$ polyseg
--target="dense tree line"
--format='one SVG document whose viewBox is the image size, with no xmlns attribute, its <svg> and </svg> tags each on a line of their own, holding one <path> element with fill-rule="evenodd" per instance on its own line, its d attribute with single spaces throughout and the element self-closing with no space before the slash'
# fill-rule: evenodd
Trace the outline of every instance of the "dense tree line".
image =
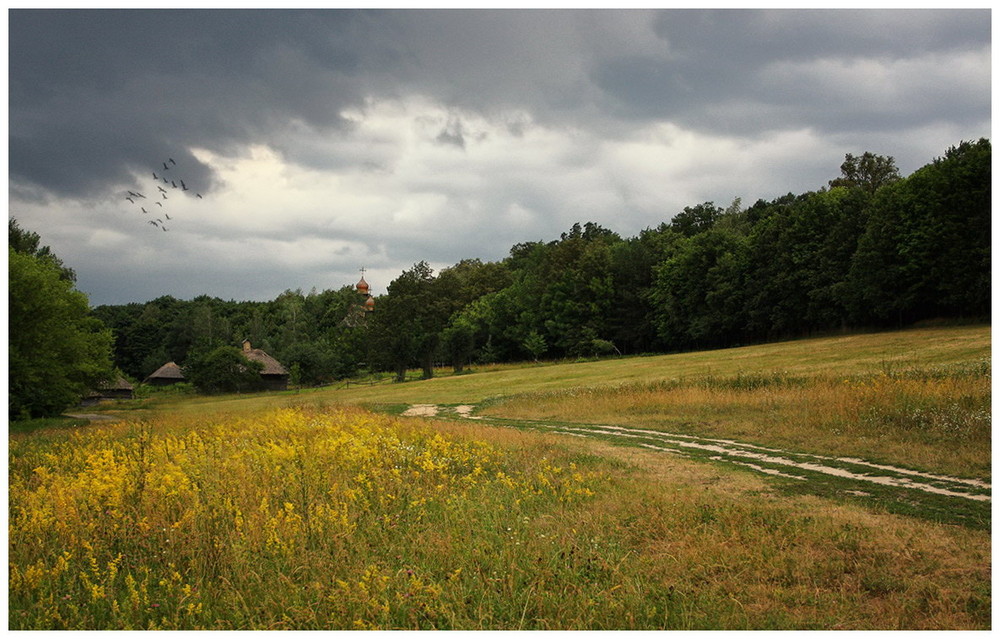
<svg viewBox="0 0 1000 639">
<path fill-rule="evenodd" d="M 164 296 L 145 303 L 96 307 L 93 314 L 113 330 L 115 337 L 115 363 L 124 373 L 140 381 L 169 360 L 184 366 L 202 360 L 221 347 L 234 347 L 247 338 L 255 348 L 261 348 L 279 359 L 292 373 L 295 382 L 309 385 L 353 375 L 359 366 L 365 363 L 365 327 L 345 322 L 358 302 L 358 296 L 352 287 L 346 286 L 340 289 L 317 292 L 286 291 L 275 299 L 267 302 L 227 301 L 205 295 L 186 301 Z"/>
<path fill-rule="evenodd" d="M 351 286 L 319 292 L 287 291 L 270 302 L 232 302 L 204 296 L 185 302 L 167 296 L 142 304 L 98 307 L 93 313 L 115 332 L 115 364 L 139 380 L 170 359 L 183 364 L 247 338 L 283 362 L 302 384 L 316 384 L 354 374 L 363 367 L 402 373 L 417 365 L 430 377 L 434 363 L 448 363 L 460 370 L 467 363 L 654 352 L 731 346 L 843 329 L 904 326 L 930 317 L 986 319 L 990 313 L 991 146 L 988 140 L 962 143 L 906 178 L 900 176 L 892 158 L 868 153 L 846 157 L 839 176 L 817 191 L 742 206 L 739 200 L 724 208 L 708 202 L 685 208 L 668 221 L 626 239 L 594 223 L 576 224 L 556 241 L 518 243 L 502 261 L 464 260 L 435 274 L 425 261 L 416 264 L 392 281 L 370 315 L 361 310 L 359 295 Z"/>
</svg>

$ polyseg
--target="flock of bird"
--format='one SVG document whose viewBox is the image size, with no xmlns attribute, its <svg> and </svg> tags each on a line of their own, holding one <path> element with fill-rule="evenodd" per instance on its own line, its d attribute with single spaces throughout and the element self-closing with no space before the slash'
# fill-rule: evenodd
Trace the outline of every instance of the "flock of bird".
<svg viewBox="0 0 1000 639">
<path fill-rule="evenodd" d="M 167 161 L 162 162 L 163 168 L 159 175 L 153 170 L 151 175 L 156 183 L 157 192 L 153 197 L 152 204 L 148 204 L 151 210 L 153 203 L 160 208 L 153 213 L 146 209 L 146 204 L 140 200 L 148 200 L 147 196 L 140 192 L 128 190 L 124 199 L 139 207 L 142 213 L 146 215 L 157 214 L 162 214 L 162 217 L 147 220 L 148 224 L 160 229 L 164 232 L 168 231 L 165 220 L 172 220 L 171 216 L 164 211 L 164 201 L 168 200 L 168 191 L 161 184 L 167 185 L 174 189 L 178 189 L 182 192 L 191 192 L 199 199 L 203 199 L 201 194 L 193 191 L 185 183 L 183 179 L 171 177 L 169 180 L 166 176 L 166 171 L 176 170 L 176 161 L 172 158 L 168 158 Z"/>
</svg>

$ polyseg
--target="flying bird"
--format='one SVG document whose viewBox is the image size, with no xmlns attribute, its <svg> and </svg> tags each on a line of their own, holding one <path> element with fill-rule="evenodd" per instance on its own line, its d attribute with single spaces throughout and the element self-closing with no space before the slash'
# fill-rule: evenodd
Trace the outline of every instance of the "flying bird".
<svg viewBox="0 0 1000 639">
<path fill-rule="evenodd" d="M 164 193 L 166 192 L 165 189 L 164 189 L 158 185 L 157 187 L 159 191 L 163 192 Z"/>
<path fill-rule="evenodd" d="M 177 187 L 176 183 L 172 180 L 171 179 L 171 184 L 173 188 L 177 188 Z"/>
<path fill-rule="evenodd" d="M 166 219 L 171 220 L 169 219 L 173 219 L 168 215 L 170 214 L 165 214 Z"/>
<path fill-rule="evenodd" d="M 168 199 L 166 193 L 164 192 L 165 193 L 161 193 L 162 199 Z"/>
<path fill-rule="evenodd" d="M 143 213 L 146 214 L 148 213 L 145 209 L 144 207 L 140 207 Z"/>
<path fill-rule="evenodd" d="M 152 172 L 152 173 L 154 180 L 158 180 L 159 179 L 158 176 L 156 176 L 155 172 Z"/>
<path fill-rule="evenodd" d="M 176 165 L 176 163 L 172 158 L 168 158 L 169 162 L 172 164 Z"/>
<path fill-rule="evenodd" d="M 134 194 L 136 196 L 143 199 L 146 199 L 146 196 L 143 194 L 139 192 L 138 192 Z"/>
<path fill-rule="evenodd" d="M 203 199 L 201 194 L 200 193 L 196 193 L 196 197 L 200 199 Z"/>
<path fill-rule="evenodd" d="M 158 201 L 155 203 L 162 208 L 162 203 Z"/>
<path fill-rule="evenodd" d="M 169 170 L 169 167 L 165 161 L 163 164 L 164 170 Z"/>
<path fill-rule="evenodd" d="M 159 227 L 159 225 L 157 223 L 157 222 L 151 220 L 147 222 L 155 226 L 155 227 Z"/>
<path fill-rule="evenodd" d="M 183 180 L 180 180 L 181 186 L 183 191 L 189 190 L 186 186 Z"/>
<path fill-rule="evenodd" d="M 162 226 L 161 229 L 162 230 L 166 232 L 168 229 L 164 226 Z"/>
</svg>

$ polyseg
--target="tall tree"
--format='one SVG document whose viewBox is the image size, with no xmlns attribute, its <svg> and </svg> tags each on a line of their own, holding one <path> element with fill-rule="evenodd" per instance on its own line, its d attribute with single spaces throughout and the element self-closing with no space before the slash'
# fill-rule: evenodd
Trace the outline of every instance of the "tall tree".
<svg viewBox="0 0 1000 639">
<path fill-rule="evenodd" d="M 263 366 L 261 362 L 248 360 L 238 348 L 230 346 L 220 346 L 207 353 L 196 356 L 183 368 L 185 377 L 202 392 L 210 394 L 233 392 L 247 392 L 261 389 L 263 385 L 260 375 Z"/>
<path fill-rule="evenodd" d="M 864 207 L 868 197 L 858 189 L 836 187 L 830 190 L 804 194 L 791 200 L 784 198 L 764 207 L 755 205 L 754 215 L 758 218 L 751 232 L 749 269 L 746 292 L 747 296 L 748 330 L 753 339 L 768 339 L 801 335 L 813 331 L 844 326 L 847 315 L 842 295 L 852 256 L 865 223 Z"/>
<path fill-rule="evenodd" d="M 55 260 L 16 251 L 12 245 L 9 249 L 8 271 L 9 355 L 8 365 L 9 377 L 8 412 L 10 418 L 54 416 L 79 400 L 100 381 L 108 380 L 112 377 L 111 354 L 112 337 L 110 331 L 90 313 L 87 297 L 76 289 Z"/>
<path fill-rule="evenodd" d="M 859 188 L 872 195 L 881 187 L 896 182 L 901 179 L 893 157 L 874 154 L 866 151 L 860 157 L 847 153 L 841 167 L 841 176 L 829 182 L 830 187 L 842 186 Z"/>
<path fill-rule="evenodd" d="M 723 212 L 722 208 L 715 206 L 713 202 L 706 202 L 692 207 L 685 207 L 682 212 L 675 215 L 671 221 L 670 225 L 673 230 L 687 237 L 692 237 L 709 229 L 713 226 Z"/>
<path fill-rule="evenodd" d="M 692 237 L 679 246 L 676 254 L 656 267 L 656 279 L 651 294 L 656 309 L 655 316 L 661 339 L 672 348 L 715 347 L 736 343 L 745 337 L 746 315 L 745 301 L 748 242 L 746 237 L 728 229 L 712 229 Z"/>
<path fill-rule="evenodd" d="M 30 255 L 49 261 L 57 267 L 62 278 L 72 282 L 76 282 L 76 275 L 74 270 L 64 265 L 62 261 L 51 250 L 49 246 L 40 246 L 41 238 L 37 233 L 21 228 L 15 218 L 9 218 L 9 246 L 19 253 Z"/>
<path fill-rule="evenodd" d="M 851 264 L 850 279 L 856 321 L 904 324 L 929 317 L 988 316 L 990 311 L 991 145 L 987 139 L 963 143 L 948 150 L 945 156 L 923 167 L 905 179 L 880 192 L 872 202 L 867 226 Z"/>
<path fill-rule="evenodd" d="M 374 352 L 387 364 L 396 371 L 398 381 L 404 381 L 406 368 L 413 363 L 420 364 L 425 378 L 433 377 L 433 358 L 439 342 L 441 332 L 449 320 L 448 303 L 440 296 L 441 290 L 434 286 L 435 280 L 432 268 L 422 260 L 403 273 L 389 284 L 386 297 L 378 302 L 372 334 Z"/>
</svg>

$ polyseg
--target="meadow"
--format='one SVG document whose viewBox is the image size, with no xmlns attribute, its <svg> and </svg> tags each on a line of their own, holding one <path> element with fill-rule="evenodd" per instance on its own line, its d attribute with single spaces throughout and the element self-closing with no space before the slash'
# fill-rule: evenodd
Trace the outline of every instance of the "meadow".
<svg viewBox="0 0 1000 639">
<path fill-rule="evenodd" d="M 600 440 L 538 432 L 529 426 L 543 422 L 623 424 L 878 459 L 922 470 L 989 479 L 989 327 L 961 327 L 839 337 L 712 352 L 555 365 L 512 367 L 412 383 L 212 398 L 166 398 L 108 408 L 124 417 L 120 422 L 68 428 L 51 427 L 9 435 L 9 628 L 22 629 L 988 629 L 991 623 L 990 526 L 946 524 L 931 517 L 895 514 L 863 500 L 787 491 L 780 481 L 738 467 Z M 403 418 L 390 413 L 415 402 L 476 405 L 481 420 Z"/>
</svg>

